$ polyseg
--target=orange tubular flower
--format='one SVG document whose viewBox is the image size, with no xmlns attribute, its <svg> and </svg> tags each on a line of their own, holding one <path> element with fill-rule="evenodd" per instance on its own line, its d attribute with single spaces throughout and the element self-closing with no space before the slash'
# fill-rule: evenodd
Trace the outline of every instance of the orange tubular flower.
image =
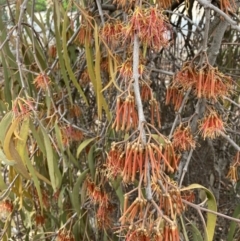
<svg viewBox="0 0 240 241">
<path fill-rule="evenodd" d="M 181 124 L 174 132 L 173 135 L 173 145 L 177 150 L 182 151 L 186 151 L 191 149 L 191 148 L 195 149 L 196 145 L 196 143 L 194 139 L 193 138 L 190 127 L 188 126 L 184 128 Z"/>
<path fill-rule="evenodd" d="M 152 97 L 152 92 L 150 87 L 149 86 L 150 83 L 148 84 L 143 83 L 141 87 L 141 97 L 142 101 L 149 101 Z"/>
<path fill-rule="evenodd" d="M 3 201 L 1 201 L 0 204 L 0 220 L 3 222 L 5 222 L 9 215 L 12 213 L 13 209 L 13 203 L 12 205 L 11 201 L 7 200 Z"/>
<path fill-rule="evenodd" d="M 136 198 L 133 203 L 129 206 L 125 212 L 124 212 L 119 220 L 121 223 L 121 225 L 129 224 L 133 224 L 134 220 L 139 220 L 143 218 L 145 210 L 145 207 L 147 202 L 145 199 L 141 198 Z"/>
<path fill-rule="evenodd" d="M 111 178 L 116 178 L 122 171 L 124 167 L 124 160 L 122 152 L 115 144 L 116 143 L 113 143 L 111 149 L 108 154 L 106 163 L 108 176 Z"/>
<path fill-rule="evenodd" d="M 46 91 L 51 83 L 51 81 L 49 77 L 45 74 L 39 74 L 35 79 L 33 83 L 34 83 L 37 89 L 44 89 L 42 90 Z"/>
<path fill-rule="evenodd" d="M 230 166 L 229 171 L 227 175 L 227 179 L 228 178 L 234 183 L 235 183 L 239 180 L 238 175 L 238 168 L 240 165 L 240 152 L 237 152 L 236 156 L 234 157 L 233 161 Z"/>
<path fill-rule="evenodd" d="M 198 80 L 196 86 L 196 93 L 198 98 L 204 97 L 212 100 L 215 101 L 219 98 L 221 98 L 228 95 L 232 88 L 232 78 L 221 73 L 215 68 L 207 64 L 204 68 L 199 70 L 198 75 Z"/>
<path fill-rule="evenodd" d="M 111 22 L 109 22 L 104 25 L 100 33 L 102 37 L 110 47 L 114 49 L 122 42 L 121 37 L 122 39 L 122 32 L 123 26 L 121 22 L 117 20 Z"/>
<path fill-rule="evenodd" d="M 157 99 L 152 99 L 150 100 L 151 116 L 151 124 L 155 126 L 155 122 L 156 122 L 158 127 L 161 128 L 160 112 L 159 111 L 159 103 L 155 100 Z"/>
<path fill-rule="evenodd" d="M 112 126 L 112 128 L 115 128 L 117 132 L 118 131 L 121 129 L 122 131 L 126 131 L 126 132 L 130 130 L 130 128 L 137 128 L 138 124 L 138 117 L 137 112 L 135 106 L 135 102 L 134 97 L 130 95 L 130 96 L 127 97 L 125 101 L 122 101 L 121 98 L 118 97 L 117 101 L 116 114 L 116 118 Z"/>
<path fill-rule="evenodd" d="M 202 135 L 204 139 L 209 138 L 213 139 L 220 135 L 220 131 L 221 132 L 225 131 L 224 124 L 223 122 L 216 112 L 212 110 L 210 110 L 210 113 L 206 115 L 201 123 L 199 128 Z"/>
<path fill-rule="evenodd" d="M 161 50 L 161 48 L 165 47 L 168 43 L 168 37 L 169 33 L 167 25 L 167 20 L 158 8 L 151 8 L 143 9 L 139 7 L 137 7 L 133 13 L 131 19 L 130 17 L 129 23 L 124 30 L 125 31 L 124 35 L 126 36 L 124 40 L 128 40 L 128 39 L 132 42 L 134 34 L 137 32 L 141 41 L 148 46 L 153 49 L 157 51 Z"/>
<path fill-rule="evenodd" d="M 184 93 L 180 88 L 173 86 L 172 86 L 167 89 L 166 100 L 166 105 L 170 104 L 171 102 L 174 106 L 174 110 L 176 111 L 179 110 L 179 109 L 182 104 L 183 99 L 184 97 Z"/>
</svg>

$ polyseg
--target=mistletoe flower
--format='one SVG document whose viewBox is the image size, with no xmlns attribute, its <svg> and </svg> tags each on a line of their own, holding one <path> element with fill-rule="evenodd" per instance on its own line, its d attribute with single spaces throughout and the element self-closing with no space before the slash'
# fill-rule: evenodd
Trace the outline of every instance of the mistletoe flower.
<svg viewBox="0 0 240 241">
<path fill-rule="evenodd" d="M 210 113 L 205 116 L 203 120 L 200 124 L 200 131 L 202 134 L 202 136 L 204 139 L 209 138 L 213 139 L 220 135 L 221 131 L 225 131 L 224 124 L 222 120 L 215 111 L 211 110 Z"/>
</svg>

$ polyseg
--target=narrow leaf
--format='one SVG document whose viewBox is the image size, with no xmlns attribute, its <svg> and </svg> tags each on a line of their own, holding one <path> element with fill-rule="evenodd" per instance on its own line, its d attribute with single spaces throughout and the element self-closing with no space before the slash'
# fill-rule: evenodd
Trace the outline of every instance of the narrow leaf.
<svg viewBox="0 0 240 241">
<path fill-rule="evenodd" d="M 87 139 L 82 142 L 79 146 L 77 150 L 77 158 L 78 158 L 80 154 L 84 149 L 85 148 L 86 148 L 88 144 L 92 142 L 92 141 L 96 139 L 97 138 L 90 138 L 92 139 Z"/>
</svg>

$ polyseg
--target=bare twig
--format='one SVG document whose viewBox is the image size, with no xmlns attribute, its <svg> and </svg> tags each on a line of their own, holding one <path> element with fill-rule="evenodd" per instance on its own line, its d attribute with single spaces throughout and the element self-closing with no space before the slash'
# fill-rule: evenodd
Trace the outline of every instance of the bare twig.
<svg viewBox="0 0 240 241">
<path fill-rule="evenodd" d="M 192 203 L 187 201 L 187 200 L 182 199 L 182 202 L 198 210 L 203 211 L 214 214 L 217 216 L 219 216 L 229 220 L 234 221 L 238 223 L 240 223 L 240 219 L 234 218 L 230 216 L 217 212 L 211 210 L 203 207 L 197 204 Z"/>
<path fill-rule="evenodd" d="M 230 24 L 232 29 L 234 29 L 238 31 L 240 31 L 240 27 L 239 27 L 237 22 L 231 19 L 231 17 L 225 13 L 220 9 L 212 4 L 207 0 L 197 0 L 201 5 L 215 11 L 217 13 L 221 16 L 226 20 L 228 24 Z"/>
</svg>

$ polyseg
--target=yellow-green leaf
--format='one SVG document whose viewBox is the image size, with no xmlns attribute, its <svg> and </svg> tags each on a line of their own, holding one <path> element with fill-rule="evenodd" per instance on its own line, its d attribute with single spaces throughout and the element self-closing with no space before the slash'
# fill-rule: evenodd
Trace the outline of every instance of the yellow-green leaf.
<svg viewBox="0 0 240 241">
<path fill-rule="evenodd" d="M 79 194 L 79 190 L 82 183 L 84 181 L 89 170 L 87 168 L 85 171 L 81 173 L 77 179 L 77 180 L 73 188 L 73 190 L 71 194 L 72 202 L 74 208 L 77 212 L 79 214 L 81 210 L 81 205 L 79 200 L 80 200 Z"/>
<path fill-rule="evenodd" d="M 92 139 L 87 139 L 82 142 L 79 146 L 77 150 L 77 156 L 78 158 L 80 154 L 85 147 L 86 149 L 86 146 L 94 140 L 97 138 L 90 138 Z"/>
<path fill-rule="evenodd" d="M 42 133 L 43 135 L 46 152 L 46 156 L 48 165 L 49 174 L 52 186 L 54 191 L 56 192 L 58 188 L 59 188 L 61 184 L 62 178 L 60 171 L 58 167 L 57 161 L 54 157 L 53 148 L 51 144 L 50 140 L 45 130 L 42 127 Z"/>
<path fill-rule="evenodd" d="M 210 190 L 201 185 L 197 184 L 193 184 L 189 186 L 181 189 L 181 191 L 187 190 L 198 189 L 202 189 L 205 191 L 207 199 L 207 205 L 208 209 L 213 211 L 216 212 L 217 210 L 217 204 L 214 196 Z M 215 214 L 207 212 L 207 227 L 205 240 L 208 241 L 212 241 L 214 236 L 214 233 L 216 225 L 217 216 Z"/>
</svg>

